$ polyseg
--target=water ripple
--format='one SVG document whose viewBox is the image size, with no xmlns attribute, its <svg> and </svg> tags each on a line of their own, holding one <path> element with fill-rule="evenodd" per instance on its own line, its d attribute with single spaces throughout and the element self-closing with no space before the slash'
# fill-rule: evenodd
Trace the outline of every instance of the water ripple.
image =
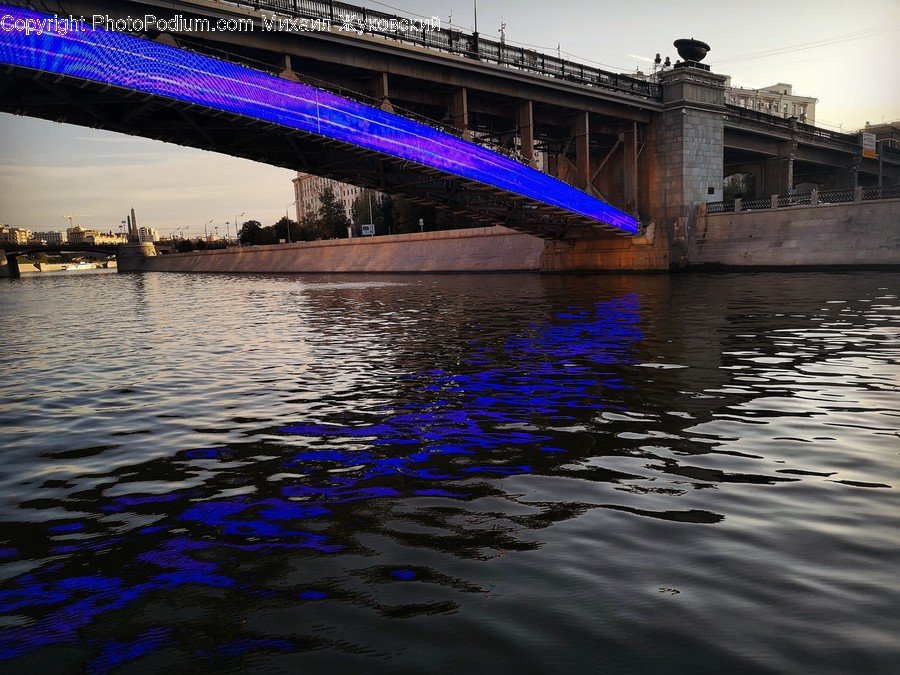
<svg viewBox="0 0 900 675">
<path fill-rule="evenodd" d="M 896 273 L 654 277 L 333 277 L 165 275 L 37 275 L 4 285 L 0 313 L 12 351 L 4 351 L 0 440 L 7 460 L 0 469 L 0 661 L 19 672 L 200 669 L 233 672 L 337 668 L 368 672 L 425 671 L 437 664 L 530 672 L 592 672 L 600 657 L 607 672 L 732 670 L 748 672 L 887 670 L 898 660 L 896 612 L 900 597 L 895 571 L 900 479 L 900 308 Z"/>
</svg>

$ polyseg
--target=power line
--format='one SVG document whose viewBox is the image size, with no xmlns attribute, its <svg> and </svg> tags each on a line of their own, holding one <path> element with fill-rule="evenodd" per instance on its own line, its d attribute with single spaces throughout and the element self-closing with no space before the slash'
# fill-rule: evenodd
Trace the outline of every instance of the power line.
<svg viewBox="0 0 900 675">
<path fill-rule="evenodd" d="M 861 39 L 890 30 L 895 30 L 897 26 L 874 28 L 826 38 L 810 42 L 740 55 L 715 60 L 717 65 L 734 63 L 808 50 L 826 47 L 842 43 Z"/>
</svg>

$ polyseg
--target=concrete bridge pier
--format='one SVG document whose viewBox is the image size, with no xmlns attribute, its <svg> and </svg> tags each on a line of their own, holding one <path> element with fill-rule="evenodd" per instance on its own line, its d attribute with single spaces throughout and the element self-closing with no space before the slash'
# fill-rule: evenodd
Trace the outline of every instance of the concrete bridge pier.
<svg viewBox="0 0 900 675">
<path fill-rule="evenodd" d="M 764 196 L 789 193 L 794 185 L 794 165 L 797 146 L 796 141 L 785 141 L 779 145 L 778 155 L 764 160 L 764 177 L 762 194 L 756 196 Z"/>
<path fill-rule="evenodd" d="M 548 241 L 541 259 L 541 270 L 549 271 L 663 271 L 686 266 L 697 226 L 699 206 L 705 202 L 723 200 L 724 148 L 725 76 L 712 73 L 698 62 L 686 62 L 660 75 L 664 106 L 641 130 L 635 125 L 619 134 L 619 143 L 624 149 L 623 195 L 629 206 L 635 202 L 643 218 L 644 230 L 637 236 L 600 235 L 594 238 Z M 573 122 L 573 142 L 583 139 L 589 130 L 586 117 L 579 116 Z M 639 153 L 639 131 L 643 141 L 643 151 Z"/>
<path fill-rule="evenodd" d="M 117 247 L 117 268 L 118 272 L 127 272 L 142 271 L 144 267 L 144 261 L 148 258 L 157 256 L 155 246 L 150 242 L 131 242 L 133 243 L 122 244 Z"/>
<path fill-rule="evenodd" d="M 5 251 L 0 248 L 0 278 L 19 278 L 20 275 L 17 258 L 15 256 L 7 258 Z"/>
<path fill-rule="evenodd" d="M 536 168 L 534 136 L 534 122 L 533 103 L 530 99 L 520 103 L 517 110 L 517 119 L 519 142 L 520 146 L 519 151 L 522 157 L 526 159 L 528 163 L 532 168 Z"/>
<path fill-rule="evenodd" d="M 623 181 L 623 197 L 624 211 L 633 214 L 638 214 L 640 193 L 638 176 L 639 172 L 639 132 L 637 124 L 633 122 L 630 128 L 618 133 L 617 137 L 624 150 Z"/>
<path fill-rule="evenodd" d="M 859 185 L 859 174 L 861 166 L 861 157 L 855 157 L 844 168 L 835 170 L 835 187 L 838 189 L 845 189 L 854 188 Z"/>
<path fill-rule="evenodd" d="M 460 87 L 453 90 L 449 98 L 448 110 L 452 125 L 461 132 L 461 137 L 471 141 L 473 137 L 469 124 L 468 93 L 466 87 Z"/>
<path fill-rule="evenodd" d="M 651 218 L 668 238 L 670 269 L 688 265 L 687 256 L 697 223 L 698 208 L 701 203 L 722 200 L 723 180 L 725 89 L 726 76 L 710 72 L 707 67 L 695 62 L 686 61 L 661 74 L 660 81 L 663 91 L 664 110 L 653 123 L 654 145 L 652 149 L 657 179 L 651 183 L 650 208 Z"/>
<path fill-rule="evenodd" d="M 590 182 L 591 178 L 590 165 L 590 120 L 588 111 L 577 113 L 573 121 L 573 136 L 575 147 L 575 176 L 574 185 L 584 191 L 591 193 Z"/>
<path fill-rule="evenodd" d="M 389 92 L 388 73 L 384 72 L 380 72 L 375 74 L 372 80 L 372 94 L 374 99 L 379 102 L 379 108 L 385 112 L 394 113 L 394 108 L 389 97 Z"/>
</svg>

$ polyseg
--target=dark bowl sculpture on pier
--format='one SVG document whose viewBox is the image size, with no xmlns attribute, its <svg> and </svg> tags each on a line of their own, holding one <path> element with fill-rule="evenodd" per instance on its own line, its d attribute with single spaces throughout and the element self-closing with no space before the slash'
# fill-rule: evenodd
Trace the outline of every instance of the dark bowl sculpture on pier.
<svg viewBox="0 0 900 675">
<path fill-rule="evenodd" d="M 680 57 L 686 61 L 693 62 L 698 62 L 702 60 L 712 48 L 706 43 L 692 38 L 690 39 L 678 39 L 673 43 Z"/>
</svg>

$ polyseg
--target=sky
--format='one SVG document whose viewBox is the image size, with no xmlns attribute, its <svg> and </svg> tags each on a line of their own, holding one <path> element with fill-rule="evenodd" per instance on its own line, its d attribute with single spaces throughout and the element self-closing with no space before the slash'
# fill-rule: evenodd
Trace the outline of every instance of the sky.
<svg viewBox="0 0 900 675">
<path fill-rule="evenodd" d="M 615 72 L 650 71 L 654 55 L 678 59 L 672 41 L 690 36 L 708 43 L 712 49 L 704 61 L 714 72 L 732 76 L 732 85 L 755 88 L 782 82 L 791 84 L 795 94 L 817 98 L 816 125 L 828 129 L 853 133 L 867 124 L 900 121 L 900 0 L 718 0 L 634 0 L 614 2 L 607 0 L 479 0 L 357 0 L 352 4 L 409 17 L 436 17 L 466 31 L 476 27 L 483 36 L 499 38 L 503 23 L 507 42 L 557 54 Z M 177 228 L 187 228 L 187 236 L 234 233 L 233 223 L 253 219 L 269 226 L 288 212 L 293 218 L 293 172 L 223 155 L 144 139 L 0 113 L 0 223 L 37 231 L 65 229 L 71 220 L 87 228 L 114 232 L 132 207 L 136 211 L 138 224 L 156 228 L 165 238 Z"/>
</svg>

